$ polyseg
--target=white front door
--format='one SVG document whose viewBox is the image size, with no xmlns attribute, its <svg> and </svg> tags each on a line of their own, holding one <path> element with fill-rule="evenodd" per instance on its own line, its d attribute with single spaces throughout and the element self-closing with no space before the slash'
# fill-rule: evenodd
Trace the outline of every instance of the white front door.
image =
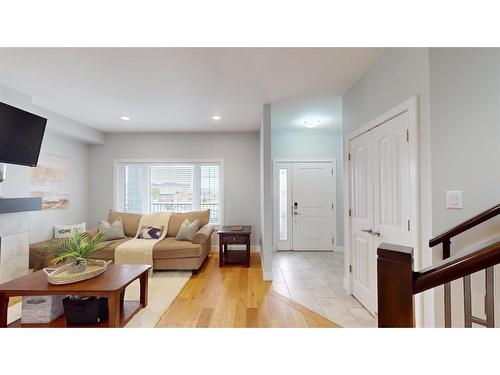
<svg viewBox="0 0 500 375">
<path fill-rule="evenodd" d="M 333 190 L 334 173 L 333 168 L 331 163 L 314 163 L 293 163 L 292 190 L 292 242 L 293 250 L 307 251 L 328 250 L 333 250 L 334 208 L 334 188 Z"/>
<path fill-rule="evenodd" d="M 376 287 L 376 251 L 381 242 L 410 246 L 410 235 L 411 231 L 410 218 L 410 174 L 408 133 L 409 124 L 408 113 L 404 112 L 382 124 L 370 131 L 361 135 L 350 142 L 351 162 L 351 199 L 352 203 L 351 224 L 351 248 L 353 256 L 353 294 L 372 314 L 376 313 L 377 292 Z"/>
</svg>

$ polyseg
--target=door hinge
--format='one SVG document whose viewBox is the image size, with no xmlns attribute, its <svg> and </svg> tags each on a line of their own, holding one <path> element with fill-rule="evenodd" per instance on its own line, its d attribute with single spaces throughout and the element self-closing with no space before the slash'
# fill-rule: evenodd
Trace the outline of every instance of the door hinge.
<svg viewBox="0 0 500 375">
<path fill-rule="evenodd" d="M 411 231 L 410 220 L 408 220 L 407 224 L 408 222 L 408 231 L 410 232 Z"/>
<path fill-rule="evenodd" d="M 334 243 L 334 238 L 332 236 L 332 246 Z"/>
<path fill-rule="evenodd" d="M 351 161 L 351 153 L 348 153 L 348 161 Z"/>
<path fill-rule="evenodd" d="M 352 210 L 350 209 L 349 208 L 348 213 L 349 217 L 353 216 L 352 215 Z"/>
<path fill-rule="evenodd" d="M 332 167 L 331 172 L 331 174 L 334 175 L 334 171 Z"/>
<path fill-rule="evenodd" d="M 333 212 L 334 209 L 334 204 L 332 202 L 331 206 Z"/>
<path fill-rule="evenodd" d="M 352 273 L 352 265 L 349 265 L 349 272 Z"/>
<path fill-rule="evenodd" d="M 409 131 L 410 130 L 406 129 L 406 141 L 409 142 Z"/>
</svg>

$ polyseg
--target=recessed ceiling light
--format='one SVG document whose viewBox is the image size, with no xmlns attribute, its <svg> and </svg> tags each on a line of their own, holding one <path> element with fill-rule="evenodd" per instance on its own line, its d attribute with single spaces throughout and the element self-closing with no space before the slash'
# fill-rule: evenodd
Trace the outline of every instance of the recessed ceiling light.
<svg viewBox="0 0 500 375">
<path fill-rule="evenodd" d="M 123 115 L 124 116 L 120 116 L 121 119 L 125 121 L 129 121 L 131 119 L 127 116 Z"/>
<path fill-rule="evenodd" d="M 305 127 L 308 128 L 314 128 L 320 125 L 320 120 L 305 120 L 304 123 Z"/>
<path fill-rule="evenodd" d="M 213 117 L 212 115 L 212 119 L 216 121 L 220 120 L 221 118 L 222 117 L 218 115 L 214 115 Z"/>
</svg>

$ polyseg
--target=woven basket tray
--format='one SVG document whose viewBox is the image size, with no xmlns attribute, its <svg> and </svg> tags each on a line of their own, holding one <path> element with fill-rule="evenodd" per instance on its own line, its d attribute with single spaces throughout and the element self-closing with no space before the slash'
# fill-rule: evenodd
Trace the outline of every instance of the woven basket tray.
<svg viewBox="0 0 500 375">
<path fill-rule="evenodd" d="M 57 268 L 44 268 L 43 271 L 47 274 L 48 282 L 51 284 L 60 285 L 73 283 L 83 281 L 97 276 L 101 274 L 106 271 L 108 264 L 112 261 L 96 260 L 90 260 L 90 258 L 87 262 L 87 268 L 84 272 L 76 273 L 68 273 L 67 270 L 73 264 L 67 264 Z"/>
</svg>

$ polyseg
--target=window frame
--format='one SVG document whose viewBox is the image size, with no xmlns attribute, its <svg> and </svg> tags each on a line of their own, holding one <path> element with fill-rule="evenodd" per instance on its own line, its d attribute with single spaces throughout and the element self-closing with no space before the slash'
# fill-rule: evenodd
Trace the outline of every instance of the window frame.
<svg viewBox="0 0 500 375">
<path fill-rule="evenodd" d="M 118 211 L 121 204 L 120 199 L 120 195 L 118 191 L 119 183 L 119 166 L 122 164 L 146 164 L 150 165 L 161 164 L 177 164 L 200 165 L 209 165 L 218 164 L 220 168 L 219 184 L 220 198 L 220 223 L 214 225 L 217 227 L 224 225 L 225 219 L 225 213 L 224 204 L 225 200 L 224 187 L 224 159 L 113 159 L 113 210 Z M 194 191 L 196 183 L 193 183 L 193 204 L 194 202 Z M 149 180 L 146 185 L 149 186 Z M 200 200 L 200 197 L 195 198 Z"/>
</svg>

